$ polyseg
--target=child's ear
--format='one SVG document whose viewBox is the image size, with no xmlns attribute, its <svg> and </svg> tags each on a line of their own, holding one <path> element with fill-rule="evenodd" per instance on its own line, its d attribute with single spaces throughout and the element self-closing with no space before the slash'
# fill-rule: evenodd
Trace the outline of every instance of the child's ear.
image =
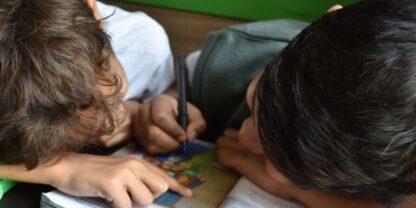
<svg viewBox="0 0 416 208">
<path fill-rule="evenodd" d="M 86 0 L 86 2 L 91 9 L 92 9 L 94 16 L 96 20 L 101 20 L 102 18 L 102 17 L 99 11 L 98 12 L 98 8 L 97 5 L 96 0 Z"/>
<path fill-rule="evenodd" d="M 331 8 L 327 10 L 327 13 L 330 13 L 338 10 L 343 8 L 344 7 L 338 4 L 335 5 L 331 7 Z"/>
<path fill-rule="evenodd" d="M 95 0 L 85 0 L 88 5 L 91 9 L 95 9 L 93 8 L 96 7 L 96 3 Z"/>
</svg>

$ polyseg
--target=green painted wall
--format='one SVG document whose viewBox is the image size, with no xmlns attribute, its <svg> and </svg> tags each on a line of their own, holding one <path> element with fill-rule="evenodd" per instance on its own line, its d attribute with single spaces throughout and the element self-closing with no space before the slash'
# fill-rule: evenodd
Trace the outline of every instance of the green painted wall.
<svg viewBox="0 0 416 208">
<path fill-rule="evenodd" d="M 140 3 L 144 4 L 164 7 L 204 13 L 235 18 L 251 20 L 261 20 L 281 18 L 290 18 L 308 21 L 312 21 L 324 14 L 328 8 L 335 4 L 348 5 L 358 1 L 359 0 L 118 0 L 121 1 L 135 3 Z"/>
</svg>

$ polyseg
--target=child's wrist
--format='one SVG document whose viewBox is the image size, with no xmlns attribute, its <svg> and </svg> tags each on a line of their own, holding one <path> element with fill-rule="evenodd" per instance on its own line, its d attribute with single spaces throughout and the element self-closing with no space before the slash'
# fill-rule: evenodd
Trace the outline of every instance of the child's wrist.
<svg viewBox="0 0 416 208">
<path fill-rule="evenodd" d="M 50 185 L 56 187 L 60 184 L 63 179 L 64 181 L 66 177 L 71 174 L 70 171 L 75 167 L 71 167 L 71 163 L 69 162 L 79 153 L 70 153 L 62 157 L 52 162 L 52 164 L 46 164 L 42 167 L 40 167 L 44 169 L 40 172 L 43 172 L 47 176 L 42 178 L 45 180 L 41 183 L 44 184 Z"/>
<path fill-rule="evenodd" d="M 303 199 L 303 197 L 306 191 L 293 184 L 289 187 L 288 187 L 289 199 L 295 201 L 302 201 Z"/>
<path fill-rule="evenodd" d="M 58 167 L 60 162 L 60 161 L 55 164 L 51 165 L 45 165 L 41 167 L 39 167 L 39 174 L 43 174 L 42 175 L 38 180 L 39 180 L 38 183 L 48 185 L 55 186 L 56 182 L 61 174 L 59 174 L 59 170 L 61 169 L 61 171 L 65 171 L 65 170 Z"/>
<path fill-rule="evenodd" d="M 292 200 L 300 202 L 304 199 L 303 198 L 304 191 L 300 189 L 296 190 L 298 191 L 292 191 L 291 196 L 292 194 Z"/>
</svg>

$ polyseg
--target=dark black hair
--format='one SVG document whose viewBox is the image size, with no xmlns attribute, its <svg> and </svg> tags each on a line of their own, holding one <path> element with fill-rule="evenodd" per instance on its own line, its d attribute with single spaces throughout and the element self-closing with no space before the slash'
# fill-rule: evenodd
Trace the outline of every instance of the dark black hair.
<svg viewBox="0 0 416 208">
<path fill-rule="evenodd" d="M 325 15 L 304 30 L 267 66 L 257 87 L 259 130 L 265 153 L 275 166 L 280 171 L 294 183 L 304 188 L 335 194 L 376 200 L 389 205 L 396 204 L 416 191 L 416 0 L 374 0 L 365 1 Z"/>
</svg>

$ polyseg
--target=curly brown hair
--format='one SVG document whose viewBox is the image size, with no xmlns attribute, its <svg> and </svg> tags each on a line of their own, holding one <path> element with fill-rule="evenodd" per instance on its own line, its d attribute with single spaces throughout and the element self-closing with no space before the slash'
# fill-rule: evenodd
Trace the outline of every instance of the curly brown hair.
<svg viewBox="0 0 416 208">
<path fill-rule="evenodd" d="M 115 125 L 117 115 L 113 109 L 120 101 L 121 79 L 109 68 L 109 57 L 112 52 L 108 36 L 100 26 L 100 20 L 96 20 L 92 10 L 84 0 L 10 0 L 0 2 L 0 158 L 0 162 L 4 164 L 25 164 L 28 169 L 34 168 L 40 163 L 46 162 L 71 151 L 77 151 L 98 136 L 112 131 Z M 112 87 L 113 93 L 106 95 L 100 90 L 100 86 Z"/>
</svg>

